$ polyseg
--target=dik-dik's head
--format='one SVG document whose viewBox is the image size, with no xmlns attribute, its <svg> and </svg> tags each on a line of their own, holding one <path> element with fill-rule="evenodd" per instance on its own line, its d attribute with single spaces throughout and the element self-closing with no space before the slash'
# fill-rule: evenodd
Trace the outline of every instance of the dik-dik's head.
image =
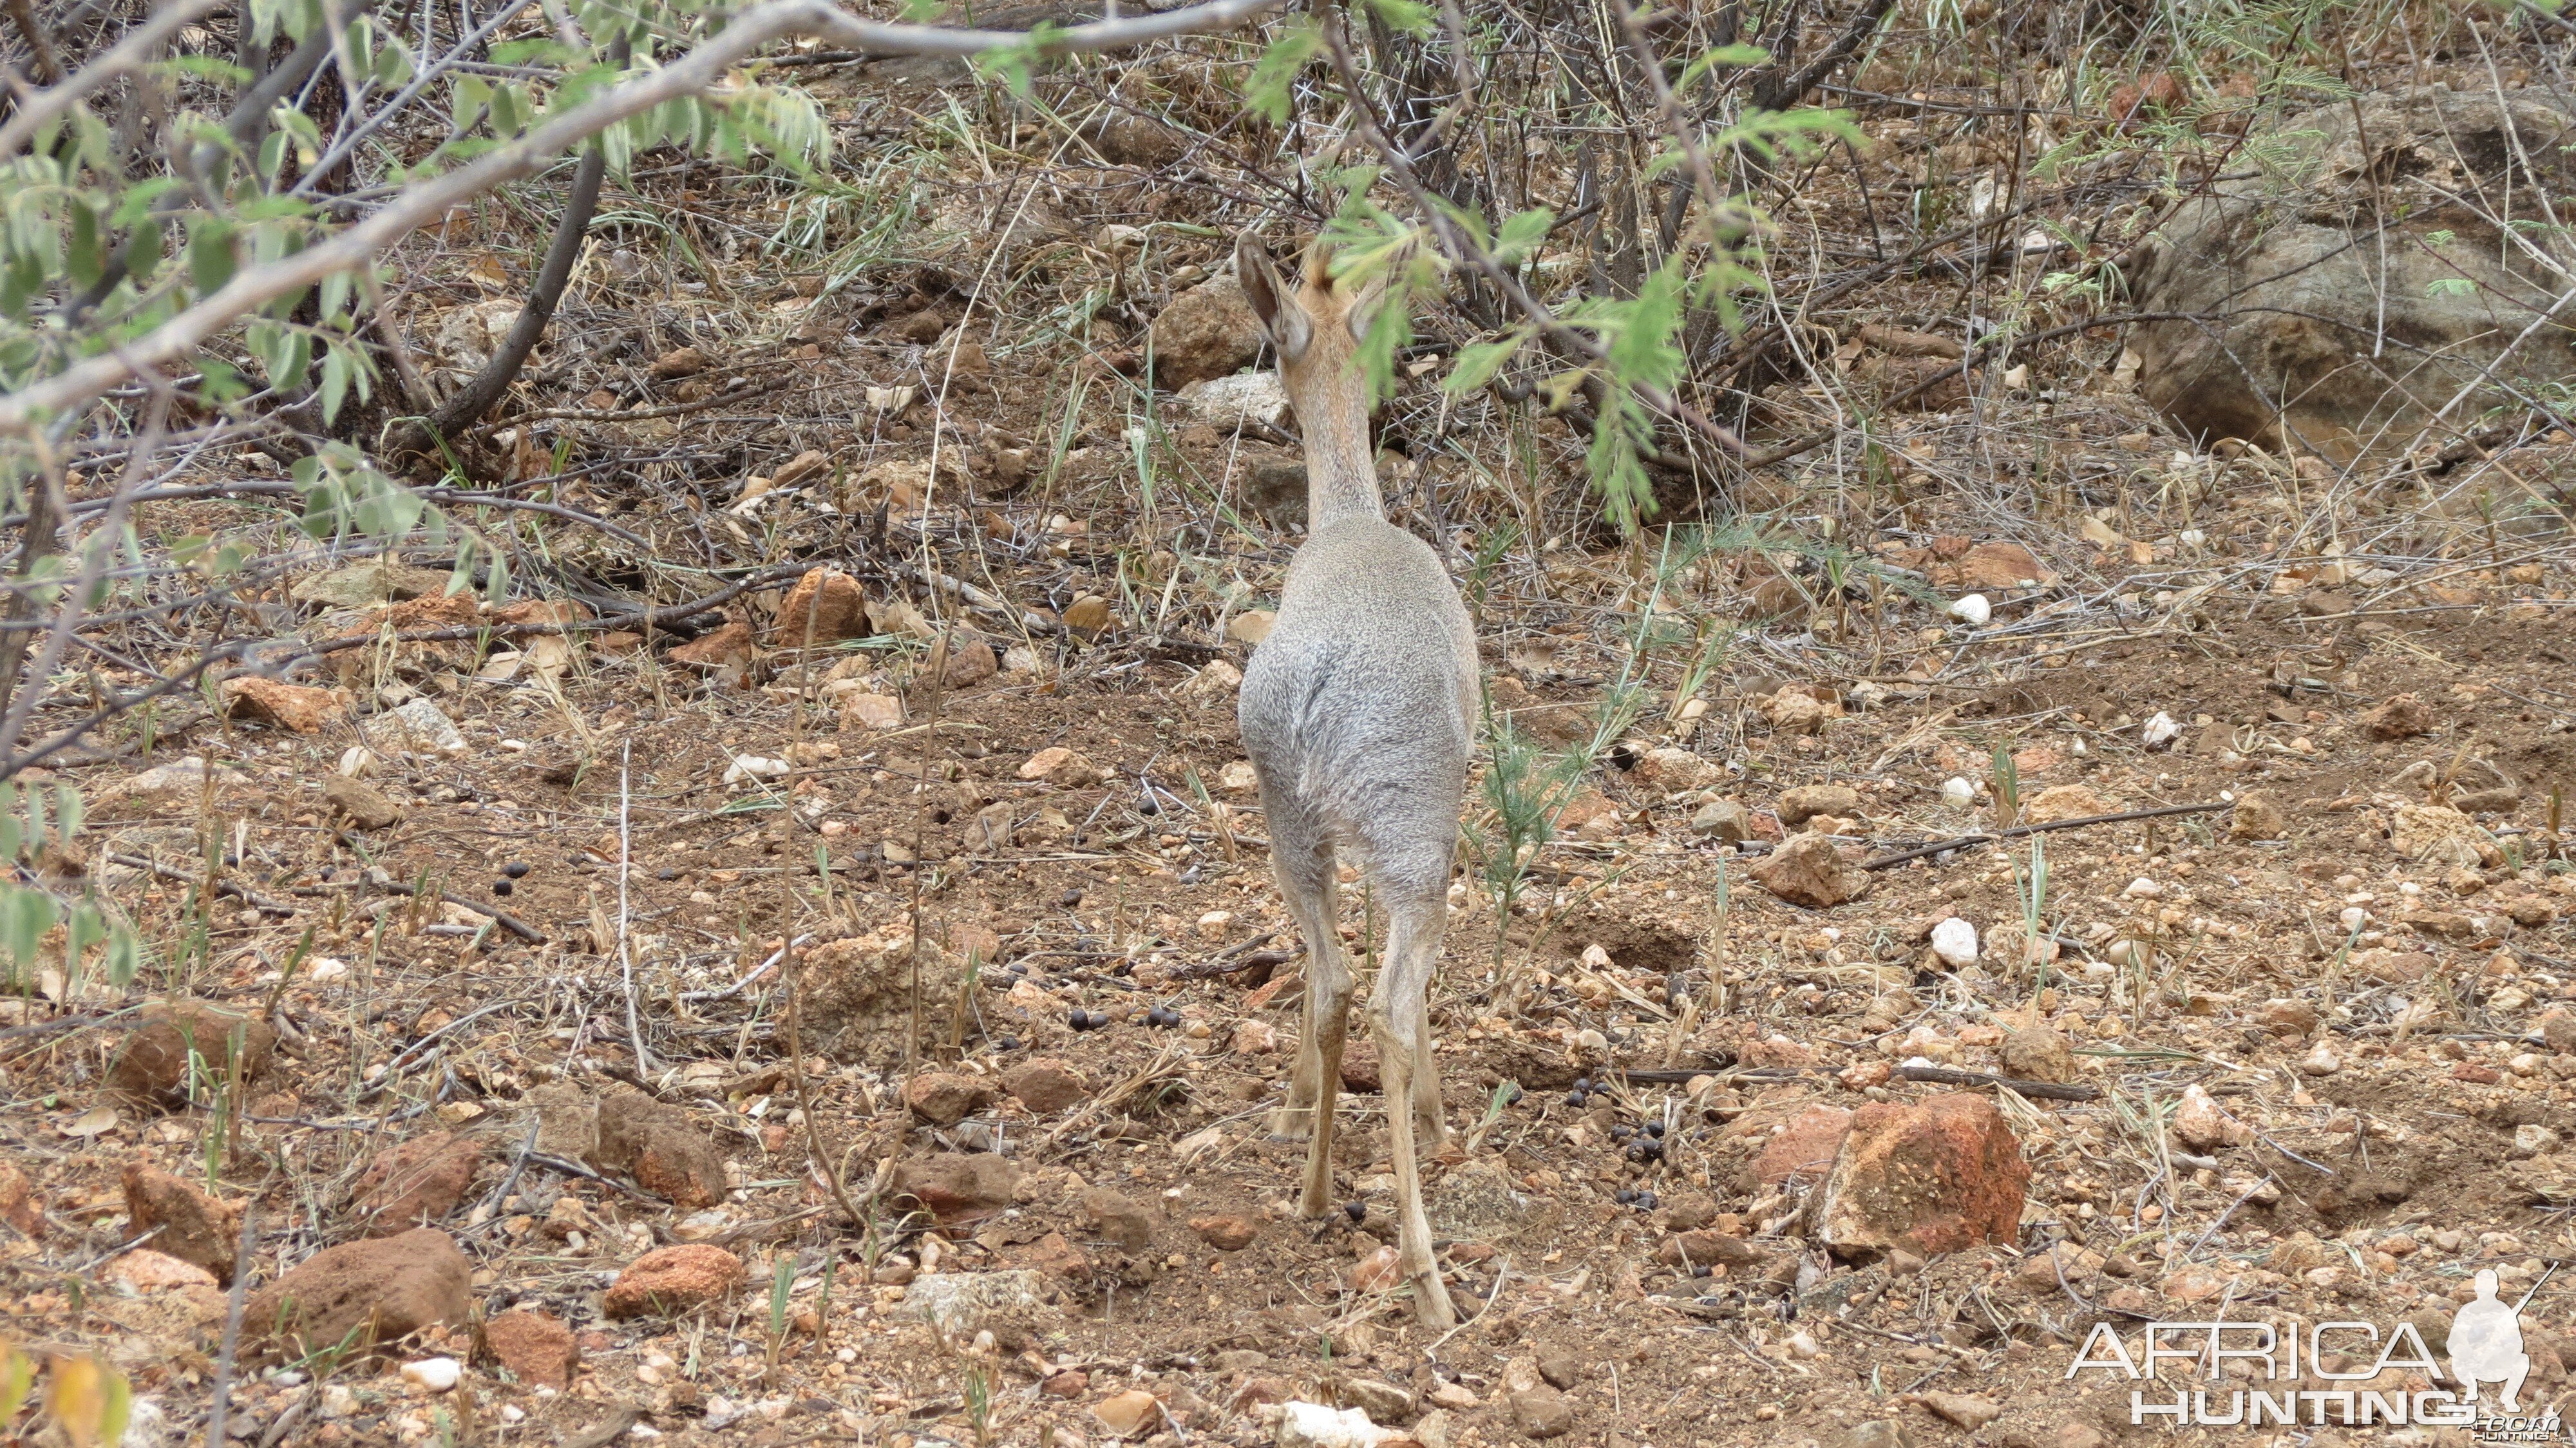
<svg viewBox="0 0 2576 1448">
<path fill-rule="evenodd" d="M 1329 254 L 1319 245 L 1308 249 L 1302 280 L 1292 286 L 1260 243 L 1248 235 L 1237 238 L 1237 280 L 1278 356 L 1282 384 L 1312 451 L 1320 443 L 1354 443 L 1367 458 L 1366 418 L 1369 408 L 1366 380 L 1356 353 L 1386 293 L 1383 277 L 1347 291 L 1328 274 Z"/>
</svg>

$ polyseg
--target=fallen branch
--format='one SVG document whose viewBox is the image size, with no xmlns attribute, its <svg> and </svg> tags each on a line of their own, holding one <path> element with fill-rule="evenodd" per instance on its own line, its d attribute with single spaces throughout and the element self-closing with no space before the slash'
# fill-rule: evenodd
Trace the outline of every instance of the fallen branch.
<svg viewBox="0 0 2576 1448">
<path fill-rule="evenodd" d="M 1876 870 L 1974 845 L 1997 842 L 2027 835 L 2100 824 L 2228 811 L 2234 808 L 2233 802 L 2217 802 L 2168 806 L 2016 826 L 2001 831 L 1973 833 L 1924 844 L 1866 860 L 1860 868 Z"/>
<path fill-rule="evenodd" d="M 1924 1065 L 1905 1065 L 1897 1068 L 1896 1074 L 1906 1080 L 1939 1084 L 2007 1087 L 2024 1096 L 2071 1101 L 2091 1101 L 2100 1099 L 2102 1091 L 2092 1086 L 2063 1084 L 2007 1077 L 1990 1073 Z"/>
</svg>

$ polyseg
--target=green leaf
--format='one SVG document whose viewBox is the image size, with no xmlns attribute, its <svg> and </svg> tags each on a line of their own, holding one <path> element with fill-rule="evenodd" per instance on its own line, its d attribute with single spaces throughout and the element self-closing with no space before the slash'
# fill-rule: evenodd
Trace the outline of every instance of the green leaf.
<svg viewBox="0 0 2576 1448">
<path fill-rule="evenodd" d="M 1443 386 L 1452 393 L 1462 395 L 1482 387 L 1515 355 L 1526 339 L 1527 333 L 1524 329 L 1499 340 L 1470 344 L 1459 349 Z"/>
<path fill-rule="evenodd" d="M 1522 211 L 1506 219 L 1494 243 L 1493 254 L 1506 265 L 1516 265 L 1529 256 L 1545 239 L 1555 226 L 1555 215 L 1552 210 L 1542 207 Z"/>
<path fill-rule="evenodd" d="M 1432 7 L 1417 0 L 1363 0 L 1371 12 L 1391 29 L 1399 33 L 1420 34 L 1429 32 L 1432 28 L 1435 13 Z"/>
<path fill-rule="evenodd" d="M 333 422 L 346 396 L 350 383 L 349 354 L 345 348 L 334 346 L 326 352 L 323 362 L 323 378 L 321 390 L 322 415 L 326 428 Z"/>
<path fill-rule="evenodd" d="M 130 232 L 126 252 L 129 273 L 138 286 L 145 285 L 158 270 L 164 257 L 165 230 L 160 218 L 147 216 L 135 224 Z"/>
<path fill-rule="evenodd" d="M 105 271 L 105 256 L 97 213 L 86 203 L 75 201 L 68 206 L 68 234 L 65 245 L 65 267 L 67 279 L 85 289 L 98 281 Z"/>
<path fill-rule="evenodd" d="M 200 295 L 213 293 L 229 282 L 238 263 L 233 229 L 228 222 L 209 217 L 200 219 L 192 228 L 189 246 L 189 262 L 192 284 Z"/>
<path fill-rule="evenodd" d="M 465 75 L 457 78 L 453 85 L 450 112 L 452 128 L 461 131 L 469 129 L 478 117 L 489 112 L 492 98 L 492 85 L 478 76 Z"/>
<path fill-rule="evenodd" d="M 1292 91 L 1297 74 L 1324 49 L 1322 30 L 1312 16 L 1300 16 L 1281 26 L 1253 68 L 1245 89 L 1246 108 L 1275 124 L 1284 124 L 1292 112 Z"/>
</svg>

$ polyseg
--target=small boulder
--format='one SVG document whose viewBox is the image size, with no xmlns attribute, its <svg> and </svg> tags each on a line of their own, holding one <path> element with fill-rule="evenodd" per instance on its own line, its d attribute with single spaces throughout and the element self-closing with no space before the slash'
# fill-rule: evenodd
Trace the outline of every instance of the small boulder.
<svg viewBox="0 0 2576 1448">
<path fill-rule="evenodd" d="M 1832 840 L 1818 835 L 1802 835 L 1791 838 L 1747 869 L 1749 874 L 1770 893 L 1790 903 L 1813 909 L 1829 908 L 1866 895 L 1871 881 L 1867 873 L 1845 861 Z"/>
<path fill-rule="evenodd" d="M 521 1100 L 536 1122 L 535 1151 L 573 1161 L 591 1161 L 598 1155 L 598 1110 L 580 1086 L 559 1080 L 530 1087 Z"/>
<path fill-rule="evenodd" d="M 1056 1058 L 1035 1058 L 1016 1067 L 1002 1077 L 1004 1089 L 1030 1111 L 1039 1115 L 1052 1115 L 1068 1109 L 1089 1098 L 1090 1086 L 1086 1078 L 1067 1063 Z"/>
<path fill-rule="evenodd" d="M 1019 766 L 1018 778 L 1028 781 L 1042 781 L 1061 789 L 1087 788 L 1099 783 L 1104 776 L 1102 771 L 1082 753 L 1066 746 L 1052 746 L 1037 752 Z"/>
<path fill-rule="evenodd" d="M 1525 1436 L 1537 1441 L 1563 1436 L 1575 1427 L 1575 1408 L 1558 1390 L 1543 1383 L 1511 1394 L 1508 1399 L 1512 1421 Z"/>
<path fill-rule="evenodd" d="M 492 1358 L 524 1385 L 562 1389 L 567 1387 L 580 1362 L 579 1342 L 566 1324 L 552 1315 L 537 1310 L 521 1309 L 501 1313 L 486 1322 L 485 1336 Z"/>
<path fill-rule="evenodd" d="M 1633 772 L 1639 780 L 1652 788 L 1670 793 L 1703 789 L 1724 781 L 1726 774 L 1722 767 L 1691 750 L 1661 745 L 1648 751 L 1638 761 Z"/>
<path fill-rule="evenodd" d="M 2238 796 L 2230 815 L 2229 832 L 2232 838 L 2249 841 L 2274 841 L 2284 837 L 2289 829 L 2286 811 L 2278 798 L 2266 792 L 2250 791 Z"/>
<path fill-rule="evenodd" d="M 1859 814 L 1862 806 L 1858 793 L 1850 785 L 1827 784 L 1792 787 L 1779 796 L 1776 813 L 1784 827 L 1798 825 L 1819 814 L 1847 817 Z"/>
<path fill-rule="evenodd" d="M 901 700 L 891 695 L 868 693 L 852 693 L 841 700 L 840 724 L 843 729 L 874 732 L 901 727 L 906 719 Z"/>
<path fill-rule="evenodd" d="M 970 1337 L 989 1326 L 997 1327 L 1014 1319 L 1023 1321 L 1044 1309 L 1055 1292 L 1044 1273 L 1035 1269 L 1019 1268 L 996 1271 L 935 1273 L 915 1278 L 905 1289 L 901 1305 L 907 1315 L 932 1324 L 948 1337 Z"/>
<path fill-rule="evenodd" d="M 1976 1433 L 2002 1416 L 2004 1408 L 1993 1400 L 1979 1395 L 1928 1391 L 1921 1394 L 1921 1401 L 1929 1411 L 1967 1432 Z"/>
<path fill-rule="evenodd" d="M 2074 1080 L 2077 1072 L 2069 1041 L 2062 1033 L 2045 1026 L 2033 1026 L 2011 1031 L 2001 1043 L 1999 1053 L 2005 1075 L 2021 1079 L 2062 1084 Z"/>
<path fill-rule="evenodd" d="M 1258 359 L 1265 337 L 1241 285 L 1231 276 L 1216 277 L 1176 296 L 1150 323 L 1147 340 L 1152 354 L 1155 386 L 1174 392 L 1192 383 L 1236 373 Z"/>
<path fill-rule="evenodd" d="M 711 1140 L 680 1110 L 631 1088 L 622 1088 L 600 1101 L 597 1115 L 598 1147 L 592 1162 L 604 1169 L 624 1171 L 647 1190 L 664 1196 L 686 1212 L 713 1206 L 723 1200 L 729 1188 L 722 1157 Z"/>
<path fill-rule="evenodd" d="M 801 575 L 781 601 L 774 618 L 773 637 L 781 647 L 802 648 L 810 641 L 818 646 L 867 637 L 874 633 L 866 591 L 854 577 L 834 569 L 814 568 Z"/>
<path fill-rule="evenodd" d="M 2015 1137 L 1992 1102 L 1981 1094 L 1962 1092 L 1936 1096 L 1918 1104 L 1874 1103 L 1859 1109 L 1824 1184 L 1817 1213 L 1818 1235 L 1839 1256 L 1876 1257 L 1900 1247 L 1925 1257 L 1987 1243 L 2016 1241 L 2030 1169 Z"/>
<path fill-rule="evenodd" d="M 898 1162 L 890 1185 L 896 1197 L 928 1211 L 944 1225 L 979 1220 L 1011 1205 L 1019 1174 L 1007 1159 L 995 1153 L 945 1153 Z"/>
<path fill-rule="evenodd" d="M 706 1243 L 688 1243 L 651 1251 L 624 1268 L 603 1299 L 603 1312 L 613 1320 L 646 1315 L 675 1316 L 723 1300 L 741 1280 L 744 1269 L 741 1259 L 725 1249 Z"/>
<path fill-rule="evenodd" d="M 2362 735 L 2371 741 L 2388 742 L 2432 733 L 2437 728 L 2437 721 L 2431 709 L 2412 693 L 2395 696 L 2364 712 L 2357 723 Z"/>
<path fill-rule="evenodd" d="M 960 632 L 950 640 L 946 661 L 941 674 L 942 687 L 953 690 L 967 688 L 994 677 L 999 671 L 999 659 L 990 643 L 978 634 Z"/>
<path fill-rule="evenodd" d="M 2172 1125 L 2174 1136 L 2192 1151 L 2204 1152 L 2241 1143 L 2250 1138 L 2250 1130 L 2227 1114 L 2201 1085 L 2195 1083 L 2186 1087 L 2174 1116 Z"/>
<path fill-rule="evenodd" d="M 1682 1271 L 1704 1266 L 1742 1267 L 1760 1260 L 1761 1254 L 1744 1240 L 1716 1231 L 1694 1230 L 1674 1233 L 1663 1241 L 1657 1252 L 1658 1259 Z M 1572 1385 L 1560 1382 L 1560 1387 Z"/>
<path fill-rule="evenodd" d="M 1250 1245 L 1258 1236 L 1261 1225 L 1257 1219 L 1241 1214 L 1227 1213 L 1209 1215 L 1193 1218 L 1189 1225 L 1207 1245 L 1222 1251 L 1236 1251 Z"/>
<path fill-rule="evenodd" d="M 410 699 L 392 711 L 378 714 L 367 720 L 364 729 L 368 741 L 382 751 L 462 757 L 470 748 L 455 724 L 428 697 Z"/>
<path fill-rule="evenodd" d="M 345 713 L 345 703 L 329 689 L 292 684 L 251 674 L 225 679 L 219 689 L 228 715 L 303 734 L 316 734 Z"/>
<path fill-rule="evenodd" d="M 1137 1388 L 1115 1393 L 1092 1407 L 1093 1414 L 1115 1437 L 1126 1438 L 1160 1426 L 1165 1419 L 1163 1404 L 1148 1390 Z"/>
<path fill-rule="evenodd" d="M 41 1199 L 27 1173 L 14 1162 L 0 1158 L 0 1221 L 30 1238 L 41 1238 L 48 1230 Z"/>
<path fill-rule="evenodd" d="M 1140 1254 L 1151 1248 L 1156 1232 L 1156 1215 L 1147 1207 L 1120 1193 L 1105 1187 L 1090 1187 L 1081 1196 L 1081 1207 L 1096 1234 L 1131 1254 Z"/>
<path fill-rule="evenodd" d="M 1816 1103 L 1803 1109 L 1779 1132 L 1771 1137 L 1743 1171 L 1745 1191 L 1774 1188 L 1793 1181 L 1812 1186 L 1831 1169 L 1853 1119 L 1851 1110 Z"/>
<path fill-rule="evenodd" d="M 1690 827 L 1694 834 L 1724 844 L 1738 844 L 1752 837 L 1754 832 L 1752 817 L 1746 806 L 1738 800 L 1726 799 L 1713 802 L 1700 808 L 1691 818 Z"/>
<path fill-rule="evenodd" d="M 385 1236 L 445 1218 L 462 1201 L 487 1155 L 482 1139 L 451 1131 L 436 1131 L 405 1141 L 371 1160 L 354 1185 L 351 1202 L 364 1236 Z"/>
<path fill-rule="evenodd" d="M 121 1178 L 130 1227 L 138 1234 L 149 1233 L 153 1250 L 205 1269 L 221 1284 L 230 1284 L 240 1248 L 241 1210 L 238 1205 L 224 1203 L 177 1177 L 139 1161 L 126 1165 Z"/>
<path fill-rule="evenodd" d="M 433 1324 L 462 1328 L 470 1319 L 472 1263 L 445 1232 L 422 1227 L 394 1236 L 353 1242 L 321 1250 L 249 1298 L 242 1318 L 246 1328 L 298 1356 L 348 1343 L 361 1349 L 398 1340 Z"/>
<path fill-rule="evenodd" d="M 730 620 L 721 626 L 669 651 L 668 657 L 673 663 L 711 672 L 741 667 L 748 662 L 754 646 L 750 625 L 739 620 Z"/>
<path fill-rule="evenodd" d="M 192 1085 L 205 1088 L 234 1080 L 233 1045 L 237 1039 L 243 1047 L 238 1079 L 246 1085 L 266 1072 L 277 1034 L 266 1021 L 187 999 L 170 999 L 146 1009 L 141 1024 L 121 1050 L 109 1072 L 108 1085 L 127 1096 L 166 1106 L 183 1105 L 190 1097 Z M 196 1071 L 206 1074 L 191 1082 L 192 1059 Z"/>
<path fill-rule="evenodd" d="M 905 1086 L 905 1101 L 913 1115 L 926 1123 L 943 1128 L 953 1126 L 988 1103 L 992 1094 L 990 1084 L 983 1078 L 943 1072 L 926 1072 L 913 1077 Z"/>
<path fill-rule="evenodd" d="M 351 824 L 360 829 L 383 829 L 399 822 L 403 816 L 403 808 L 383 792 L 362 780 L 334 773 L 325 778 L 323 792 L 325 800 Z"/>
<path fill-rule="evenodd" d="M 2088 787 L 2080 784 L 2064 784 L 2047 789 L 2025 803 L 2021 812 L 2020 824 L 2038 824 L 2094 817 L 2112 812 L 2101 797 Z"/>
</svg>

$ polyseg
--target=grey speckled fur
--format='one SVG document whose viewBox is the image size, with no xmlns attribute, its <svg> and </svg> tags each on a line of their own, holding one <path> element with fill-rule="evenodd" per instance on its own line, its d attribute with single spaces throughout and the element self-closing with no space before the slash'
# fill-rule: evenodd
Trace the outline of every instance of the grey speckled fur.
<svg viewBox="0 0 2576 1448">
<path fill-rule="evenodd" d="M 1300 1207 L 1315 1216 L 1333 1205 L 1330 1140 L 1352 982 L 1337 930 L 1337 868 L 1344 859 L 1360 868 L 1389 923 L 1381 976 L 1369 1009 L 1389 1106 L 1390 1138 L 1399 1198 L 1400 1263 L 1423 1319 L 1444 1327 L 1454 1320 L 1421 1210 L 1417 1144 L 1436 1146 L 1446 1135 L 1425 999 L 1437 963 L 1479 689 L 1475 640 L 1458 590 L 1430 545 L 1386 520 L 1368 435 L 1366 387 L 1353 355 L 1378 296 L 1339 294 L 1316 258 L 1293 292 L 1264 251 L 1247 237 L 1238 243 L 1238 276 L 1280 357 L 1281 378 L 1303 433 L 1308 466 L 1310 535 L 1293 560 L 1273 629 L 1256 650 L 1241 686 L 1238 726 L 1260 783 L 1276 878 L 1309 952 L 1304 1024 L 1287 1100 L 1273 1117 L 1274 1133 L 1312 1138 Z"/>
</svg>

